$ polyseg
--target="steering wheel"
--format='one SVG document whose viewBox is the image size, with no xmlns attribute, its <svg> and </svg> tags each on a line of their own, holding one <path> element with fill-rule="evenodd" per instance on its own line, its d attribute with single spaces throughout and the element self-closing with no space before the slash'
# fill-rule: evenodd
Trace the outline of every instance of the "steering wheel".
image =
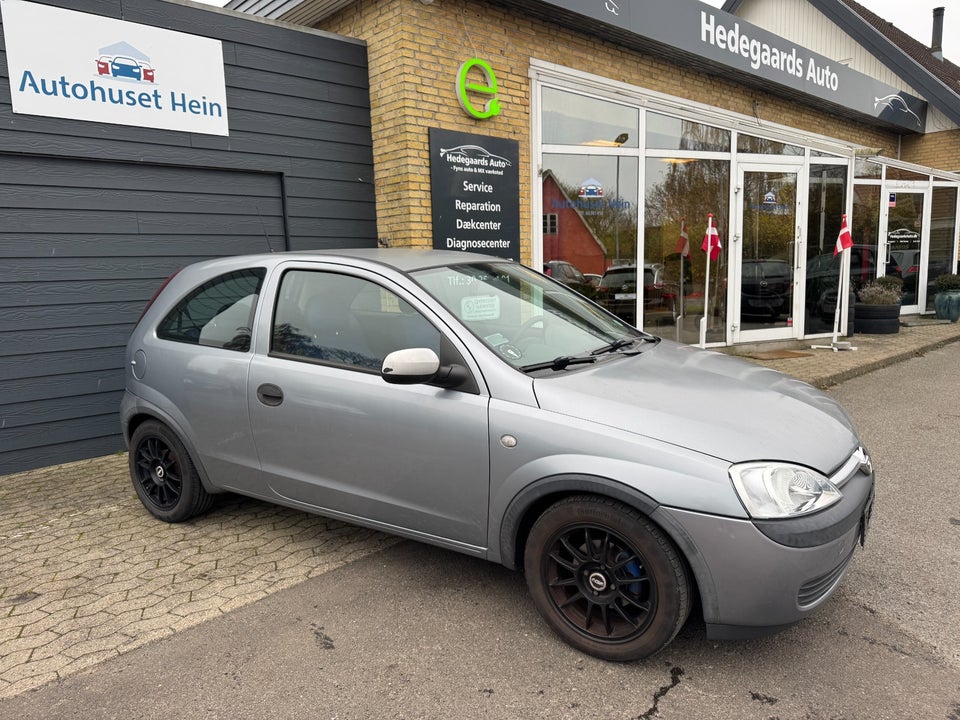
<svg viewBox="0 0 960 720">
<path fill-rule="evenodd" d="M 517 343 L 529 336 L 539 335 L 542 341 L 545 337 L 546 331 L 549 324 L 546 315 L 538 315 L 530 318 L 523 322 L 518 329 L 516 334 L 513 339 L 513 342 Z M 537 324 L 541 325 L 539 329 L 534 328 Z"/>
</svg>

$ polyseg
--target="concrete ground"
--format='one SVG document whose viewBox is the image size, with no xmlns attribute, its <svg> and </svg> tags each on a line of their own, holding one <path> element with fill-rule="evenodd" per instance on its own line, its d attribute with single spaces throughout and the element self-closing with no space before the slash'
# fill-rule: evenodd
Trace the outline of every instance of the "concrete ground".
<svg viewBox="0 0 960 720">
<path fill-rule="evenodd" d="M 230 612 L 397 543 L 395 538 L 334 521 L 233 496 L 220 498 L 212 513 L 184 524 L 170 525 L 155 520 L 144 511 L 130 484 L 125 455 L 117 455 L 0 477 L 0 700 L 13 697 Z M 808 344 L 771 358 L 764 349 L 754 349 L 754 361 L 824 387 L 960 340 L 960 325 L 917 320 L 902 327 L 898 335 L 853 337 L 857 350 L 810 349 Z"/>
</svg>

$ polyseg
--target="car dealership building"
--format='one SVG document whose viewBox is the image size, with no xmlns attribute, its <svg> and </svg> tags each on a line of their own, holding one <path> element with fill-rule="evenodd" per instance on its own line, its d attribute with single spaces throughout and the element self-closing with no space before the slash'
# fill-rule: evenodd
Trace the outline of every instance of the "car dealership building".
<svg viewBox="0 0 960 720">
<path fill-rule="evenodd" d="M 123 345 L 145 302 L 166 276 L 187 262 L 205 257 L 270 250 L 375 245 L 481 250 L 539 267 L 550 260 L 589 263 L 588 272 L 633 265 L 637 280 L 605 291 L 642 327 L 686 343 L 714 346 L 831 336 L 841 261 L 832 254 L 845 214 L 854 244 L 848 255 L 854 287 L 887 273 L 904 279 L 903 314 L 931 313 L 933 279 L 956 268 L 960 173 L 960 68 L 941 57 L 937 32 L 942 15 L 931 18 L 931 47 L 902 34 L 851 0 L 729 0 L 722 9 L 684 0 L 235 0 L 224 10 L 165 0 L 1 0 L 4 62 L 0 68 L 0 255 L 7 270 L 0 281 L 0 473 L 119 450 L 116 407 L 123 384 Z M 719 253 L 700 250 L 709 224 L 716 228 Z M 851 304 L 841 297 L 842 328 Z"/>
</svg>

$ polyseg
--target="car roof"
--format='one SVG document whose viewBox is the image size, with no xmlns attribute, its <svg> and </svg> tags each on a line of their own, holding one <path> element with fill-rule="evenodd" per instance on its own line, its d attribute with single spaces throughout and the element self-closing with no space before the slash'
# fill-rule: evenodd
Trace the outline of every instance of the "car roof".
<svg viewBox="0 0 960 720">
<path fill-rule="evenodd" d="M 345 248 L 333 249 L 277 252 L 217 259 L 210 262 L 215 263 L 221 260 L 235 260 L 239 257 L 245 257 L 249 264 L 294 261 L 310 262 L 315 261 L 355 260 L 386 266 L 405 273 L 428 268 L 455 264 L 489 262 L 514 262 L 503 258 L 481 254 L 450 250 L 435 250 L 427 248 Z"/>
</svg>

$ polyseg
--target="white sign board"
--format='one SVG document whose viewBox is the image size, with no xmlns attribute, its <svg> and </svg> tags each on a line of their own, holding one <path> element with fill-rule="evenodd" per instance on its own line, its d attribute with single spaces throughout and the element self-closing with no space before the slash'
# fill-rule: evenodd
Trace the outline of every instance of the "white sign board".
<svg viewBox="0 0 960 720">
<path fill-rule="evenodd" d="M 218 40 L 17 0 L 0 0 L 13 109 L 17 113 L 217 135 L 229 135 L 222 49 Z"/>
</svg>

